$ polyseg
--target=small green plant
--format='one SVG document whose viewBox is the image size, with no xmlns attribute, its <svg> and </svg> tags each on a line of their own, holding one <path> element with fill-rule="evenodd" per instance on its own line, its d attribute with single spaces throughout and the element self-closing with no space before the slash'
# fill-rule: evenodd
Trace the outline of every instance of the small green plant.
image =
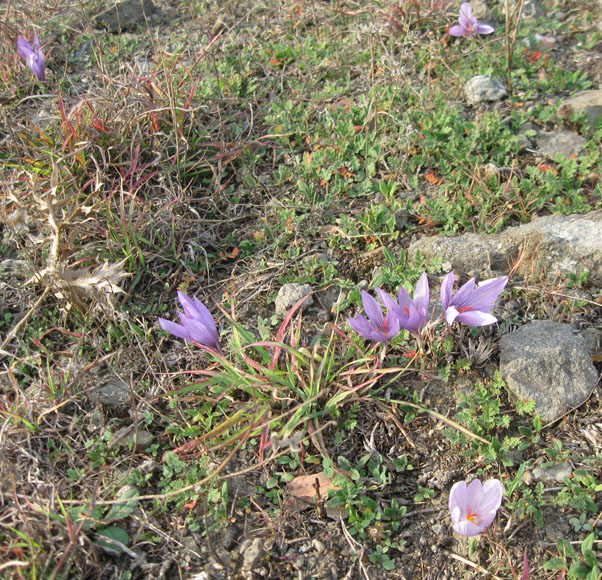
<svg viewBox="0 0 602 580">
<path fill-rule="evenodd" d="M 572 525 L 574 530 L 578 533 L 582 531 L 587 532 L 592 532 L 592 525 L 588 517 L 587 513 L 582 512 L 579 517 L 573 517 L 569 519 L 569 523 Z"/>
<path fill-rule="evenodd" d="M 600 580 L 600 565 L 596 554 L 593 549 L 596 535 L 593 531 L 581 543 L 580 550 L 582 554 L 578 554 L 572 544 L 563 538 L 559 538 L 556 545 L 559 556 L 551 559 L 546 562 L 543 567 L 547 570 L 559 571 L 568 575 L 568 578 L 573 579 Z"/>
<path fill-rule="evenodd" d="M 432 498 L 435 494 L 435 490 L 429 489 L 419 485 L 418 488 L 418 493 L 414 497 L 414 503 L 421 503 L 427 500 Z"/>
</svg>

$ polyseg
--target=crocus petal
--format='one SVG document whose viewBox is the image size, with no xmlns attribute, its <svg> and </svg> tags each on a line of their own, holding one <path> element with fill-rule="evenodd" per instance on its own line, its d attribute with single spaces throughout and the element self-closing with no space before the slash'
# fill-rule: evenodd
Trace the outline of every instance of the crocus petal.
<svg viewBox="0 0 602 580">
<path fill-rule="evenodd" d="M 493 26 L 486 24 L 478 24 L 476 27 L 475 32 L 476 32 L 480 34 L 489 34 L 493 33 L 495 29 Z"/>
<path fill-rule="evenodd" d="M 390 312 L 398 318 L 401 328 L 405 329 L 419 337 L 422 328 L 426 323 L 428 319 L 428 306 L 429 296 L 428 279 L 426 273 L 423 273 L 418 282 L 414 294 L 416 300 L 412 300 L 409 294 L 405 288 L 400 287 L 398 293 L 398 302 L 396 302 L 389 296 L 384 293 L 380 294 L 381 299 Z"/>
<path fill-rule="evenodd" d="M 482 505 L 484 511 L 490 511 L 497 512 L 501 505 L 504 492 L 503 484 L 498 479 L 493 479 L 486 481 L 483 485 L 483 493 L 484 497 Z"/>
<path fill-rule="evenodd" d="M 460 7 L 459 14 L 459 21 L 460 25 L 466 29 L 470 29 L 473 24 L 474 24 L 474 20 L 472 15 L 472 11 L 471 7 L 469 3 L 462 3 Z"/>
<path fill-rule="evenodd" d="M 188 317 L 200 319 L 197 310 L 195 303 L 189 296 L 182 291 L 178 290 L 177 294 L 179 301 L 181 305 L 184 310 L 184 316 Z"/>
<path fill-rule="evenodd" d="M 27 65 L 31 71 L 39 80 L 44 81 L 45 79 L 45 58 L 43 53 L 40 48 L 39 38 L 35 34 L 33 47 L 25 38 L 19 37 L 17 41 L 18 48 L 20 55 L 24 58 Z"/>
<path fill-rule="evenodd" d="M 363 306 L 368 318 L 373 325 L 380 328 L 384 327 L 384 318 L 382 310 L 382 307 L 378 304 L 377 300 L 368 293 L 364 291 L 361 292 Z"/>
<path fill-rule="evenodd" d="M 217 336 L 217 329 L 215 321 L 213 317 L 207 307 L 199 300 L 195 297 L 193 297 L 194 306 L 198 314 L 199 315 L 194 317 L 204 324 L 213 334 Z"/>
<path fill-rule="evenodd" d="M 455 279 L 455 276 L 453 270 L 447 275 L 445 276 L 442 282 L 440 290 L 440 297 L 443 308 L 447 309 L 450 303 Z"/>
<path fill-rule="evenodd" d="M 459 24 L 454 24 L 449 30 L 449 34 L 452 36 L 456 37 L 465 36 L 467 33 L 467 28 Z"/>
<path fill-rule="evenodd" d="M 399 306 L 395 300 L 388 294 L 381 289 L 376 287 L 376 291 L 383 305 L 390 313 L 396 310 Z"/>
<path fill-rule="evenodd" d="M 41 81 L 45 81 L 45 62 L 44 55 L 40 52 L 34 52 L 30 58 L 32 62 L 28 63 L 29 67 L 34 75 Z"/>
<path fill-rule="evenodd" d="M 362 315 L 358 315 L 357 317 L 348 319 L 350 326 L 363 338 L 377 342 L 386 342 L 398 334 L 400 330 L 399 325 L 399 321 L 395 318 L 391 328 L 386 335 L 383 331 L 376 328 Z"/>
<path fill-rule="evenodd" d="M 466 488 L 467 495 L 470 499 L 469 504 L 475 503 L 479 505 L 482 500 L 484 492 L 482 482 L 478 479 L 474 479 Z"/>
<path fill-rule="evenodd" d="M 33 51 L 33 47 L 25 38 L 20 36 L 17 41 L 19 54 L 26 59 L 30 56 Z"/>
<path fill-rule="evenodd" d="M 369 321 L 362 315 L 358 313 L 358 316 L 354 318 L 348 318 L 348 322 L 352 329 L 365 338 L 370 338 L 371 333 L 372 335 L 373 328 Z"/>
<path fill-rule="evenodd" d="M 218 335 L 216 324 L 210 312 L 204 304 L 195 297 L 191 298 L 182 291 L 178 291 L 178 297 L 185 313 L 185 318 L 195 320 L 202 324 L 210 333 L 214 339 L 217 339 Z"/>
<path fill-rule="evenodd" d="M 466 511 L 469 505 L 469 500 L 470 496 L 467 490 L 467 485 L 465 481 L 459 481 L 452 486 L 449 497 L 449 508 L 453 515 L 455 507 L 457 507 L 462 511 Z M 455 521 L 452 517 L 452 521 Z"/>
<path fill-rule="evenodd" d="M 182 321 L 183 325 L 188 331 L 191 337 L 191 339 L 201 344 L 211 347 L 215 349 L 219 349 L 219 346 L 216 335 L 202 323 L 199 321 L 191 318 L 187 318 Z"/>
<path fill-rule="evenodd" d="M 428 316 L 428 308 L 430 297 L 430 293 L 427 274 L 426 272 L 422 274 L 417 283 L 414 294 L 414 304 L 418 313 L 422 316 Z"/>
<path fill-rule="evenodd" d="M 472 293 L 470 297 L 470 304 L 474 310 L 479 310 L 485 312 L 492 310 L 496 301 L 508 282 L 508 276 L 503 276 L 498 278 L 487 280 L 481 283 Z"/>
<path fill-rule="evenodd" d="M 489 524 L 485 525 L 478 525 L 469 520 L 464 520 L 453 524 L 453 529 L 458 533 L 465 536 L 469 537 L 477 535 L 482 533 Z"/>
<path fill-rule="evenodd" d="M 398 292 L 398 305 L 402 310 L 408 307 L 412 304 L 412 300 L 408 292 L 401 285 Z"/>
<path fill-rule="evenodd" d="M 191 336 L 185 327 L 172 321 L 167 320 L 159 317 L 158 321 L 161 328 L 165 331 L 173 335 L 186 340 L 192 340 Z"/>
<path fill-rule="evenodd" d="M 447 323 L 451 326 L 458 316 L 460 314 L 457 309 L 453 306 L 449 306 L 445 311 L 445 319 Z"/>
<path fill-rule="evenodd" d="M 453 297 L 450 303 L 458 308 L 466 306 L 471 306 L 474 310 L 472 299 L 472 295 L 476 284 L 474 276 L 473 278 L 460 287 L 460 288 Z"/>
<path fill-rule="evenodd" d="M 497 318 L 491 314 L 478 311 L 466 311 L 458 314 L 454 318 L 457 322 L 471 326 L 487 326 L 497 322 Z M 447 317 L 447 311 L 446 314 L 446 321 Z M 450 307 L 450 309 L 454 307 Z"/>
</svg>

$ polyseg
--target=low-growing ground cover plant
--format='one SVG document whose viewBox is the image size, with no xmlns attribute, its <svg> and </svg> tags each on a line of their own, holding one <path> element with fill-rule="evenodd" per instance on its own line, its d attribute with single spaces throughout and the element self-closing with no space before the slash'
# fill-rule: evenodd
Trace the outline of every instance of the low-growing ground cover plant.
<svg viewBox="0 0 602 580">
<path fill-rule="evenodd" d="M 25 6 L 0 5 L 0 148 L 3 184 L 0 207 L 0 577 L 13 578 L 291 578 L 511 578 L 596 578 L 599 574 L 601 465 L 600 386 L 581 407 L 548 426 L 537 416 L 535 402 L 510 399 L 498 369 L 498 337 L 538 318 L 571 324 L 587 338 L 593 362 L 600 366 L 600 276 L 592 269 L 567 275 L 545 272 L 526 246 L 496 273 L 474 277 L 476 272 L 407 251 L 413 240 L 437 234 L 493 233 L 552 214 L 582 213 L 600 209 L 601 121 L 559 106 L 576 92 L 601 83 L 594 57 L 600 45 L 593 5 L 565 0 L 542 0 L 532 15 L 524 3 L 375 2 L 356 7 L 353 3 L 185 0 L 119 3 L 120 12 L 97 0 L 33 0 Z M 509 97 L 495 102 L 468 103 L 462 88 L 475 74 L 506 81 Z M 560 130 L 584 137 L 581 153 L 544 160 L 536 138 Z M 568 467 L 571 476 L 547 481 L 534 477 L 538 467 Z M 312 291 L 281 306 L 280 288 L 309 284 Z"/>
</svg>

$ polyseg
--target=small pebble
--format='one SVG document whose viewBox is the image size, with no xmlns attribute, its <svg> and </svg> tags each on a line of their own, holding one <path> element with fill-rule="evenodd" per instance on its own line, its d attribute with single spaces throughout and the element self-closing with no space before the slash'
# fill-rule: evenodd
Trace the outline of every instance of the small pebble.
<svg viewBox="0 0 602 580">
<path fill-rule="evenodd" d="M 535 468 L 533 471 L 533 478 L 535 481 L 564 483 L 565 478 L 570 478 L 572 474 L 572 468 L 570 464 L 566 462 L 553 464 Z"/>
</svg>

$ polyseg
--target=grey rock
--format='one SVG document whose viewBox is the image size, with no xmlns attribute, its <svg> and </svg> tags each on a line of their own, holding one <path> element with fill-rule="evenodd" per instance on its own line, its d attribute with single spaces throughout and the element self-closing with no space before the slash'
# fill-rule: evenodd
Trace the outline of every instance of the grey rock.
<svg viewBox="0 0 602 580">
<path fill-rule="evenodd" d="M 587 116 L 591 125 L 602 116 L 602 90 L 587 90 L 581 92 L 569 99 L 564 100 L 559 107 L 558 114 L 561 119 L 568 119 L 573 112 L 577 114 L 584 112 Z"/>
<path fill-rule="evenodd" d="M 545 36 L 535 32 L 534 39 L 534 48 L 544 51 L 549 51 L 554 47 L 556 43 L 556 39 L 552 36 Z M 524 39 L 524 44 L 529 48 L 531 48 L 531 39 L 528 37 Z"/>
<path fill-rule="evenodd" d="M 254 538 L 251 542 L 246 544 L 242 553 L 243 559 L 242 569 L 248 571 L 252 571 L 264 556 L 265 554 L 263 543 L 261 538 Z"/>
<path fill-rule="evenodd" d="M 117 33 L 135 30 L 137 28 L 146 24 L 147 20 L 158 14 L 158 10 L 152 0 L 129 0 L 119 1 L 115 0 L 110 7 L 99 14 L 95 17 L 94 22 L 97 27 L 105 29 L 112 33 Z"/>
<path fill-rule="evenodd" d="M 535 264 L 551 276 L 558 274 L 563 275 L 570 273 L 580 274 L 587 270 L 596 273 L 602 271 L 602 215 L 599 211 L 588 214 L 567 216 L 556 215 L 540 218 L 529 223 L 515 228 L 510 228 L 501 234 L 504 246 L 510 247 L 514 244 L 522 245 L 524 251 L 523 258 L 517 271 L 524 276 L 528 276 L 531 272 L 532 265 Z M 533 260 L 532 264 L 528 264 L 528 260 Z"/>
<path fill-rule="evenodd" d="M 310 263 L 308 264 L 314 263 L 319 264 L 323 263 L 324 264 L 335 263 L 336 261 L 332 259 L 330 255 L 325 253 L 317 252 L 314 254 L 309 255 L 302 259 L 304 263 Z"/>
<path fill-rule="evenodd" d="M 530 138 L 524 133 L 520 133 L 517 135 L 519 147 L 519 151 L 524 151 L 528 149 L 532 149 L 533 148 L 533 144 Z"/>
<path fill-rule="evenodd" d="M 585 151 L 586 139 L 581 136 L 569 131 L 554 131 L 550 132 L 544 132 L 538 133 L 536 140 L 540 152 L 546 157 L 552 160 L 556 160 L 561 155 L 566 158 L 579 157 L 583 155 Z"/>
<path fill-rule="evenodd" d="M 533 149 L 534 144 L 532 140 L 536 133 L 536 127 L 532 122 L 528 122 L 523 124 L 520 128 L 519 134 L 517 136 L 519 143 L 519 149 L 522 151 L 526 149 Z"/>
<path fill-rule="evenodd" d="M 342 303 L 346 295 L 346 293 L 341 289 L 337 287 L 331 287 L 321 292 L 317 296 L 317 300 L 322 307 L 321 314 L 327 319 L 332 314 L 336 313 L 337 306 Z"/>
<path fill-rule="evenodd" d="M 140 428 L 137 432 L 135 430 L 128 434 L 124 439 L 124 444 L 127 446 L 133 445 L 134 451 L 144 451 L 150 447 L 154 440 L 154 436 L 148 431 Z"/>
<path fill-rule="evenodd" d="M 442 268 L 446 272 L 452 270 L 470 276 L 495 275 L 496 272 L 505 272 L 509 270 L 509 265 L 504 261 L 510 254 L 504 246 L 499 236 L 489 236 L 471 233 L 467 233 L 460 236 L 449 237 L 437 236 L 422 238 L 410 244 L 409 253 L 413 259 L 419 251 L 428 260 L 440 255 L 443 259 Z"/>
<path fill-rule="evenodd" d="M 154 437 L 150 432 L 144 429 L 140 429 L 136 431 L 136 424 L 130 424 L 116 432 L 110 442 L 109 447 L 121 446 L 128 447 L 132 446 L 134 450 L 138 452 L 145 451 L 152 444 Z"/>
<path fill-rule="evenodd" d="M 279 291 L 275 303 L 276 314 L 281 315 L 286 315 L 296 302 L 312 292 L 312 287 L 308 284 L 289 283 L 282 286 Z M 313 298 L 310 296 L 304 303 L 302 308 L 304 309 L 313 304 Z"/>
<path fill-rule="evenodd" d="M 98 388 L 90 392 L 90 398 L 98 402 L 105 407 L 116 410 L 124 410 L 129 406 L 131 396 L 130 387 L 118 377 L 112 377 Z"/>
<path fill-rule="evenodd" d="M 571 465 L 565 461 L 560 463 L 555 463 L 541 466 L 534 469 L 532 473 L 534 481 L 541 481 L 545 483 L 554 482 L 563 483 L 566 477 L 570 478 L 573 470 Z"/>
<path fill-rule="evenodd" d="M 224 531 L 222 537 L 222 546 L 226 551 L 231 552 L 238 545 L 238 541 L 241 535 L 241 530 L 236 523 L 230 523 Z"/>
<path fill-rule="evenodd" d="M 502 336 L 500 342 L 500 372 L 510 393 L 521 400 L 533 400 L 535 404 L 535 412 L 546 422 L 554 421 L 571 409 L 580 405 L 587 400 L 598 379 L 597 373 L 581 337 L 576 334 L 571 326 L 550 321 L 534 321 L 509 334 Z"/>
<path fill-rule="evenodd" d="M 589 214 L 566 216 L 559 215 L 542 217 L 524 225 L 509 228 L 501 234 L 479 234 L 469 233 L 453 237 L 434 236 L 422 238 L 411 243 L 409 249 L 410 258 L 414 258 L 419 251 L 428 260 L 440 255 L 443 259 L 443 271 L 454 270 L 458 273 L 470 276 L 489 277 L 507 274 L 522 253 L 516 272 L 524 277 L 529 277 L 532 268 L 546 273 L 551 277 L 558 274 L 563 275 L 570 273 L 580 274 L 589 269 L 593 272 L 602 271 L 602 213 L 594 212 Z"/>
<path fill-rule="evenodd" d="M 477 75 L 468 81 L 464 87 L 464 94 L 468 102 L 475 104 L 484 101 L 496 101 L 501 99 L 507 95 L 507 91 L 503 83 L 496 79 L 482 75 Z"/>
<path fill-rule="evenodd" d="M 593 327 L 586 327 L 580 331 L 586 347 L 589 353 L 593 355 L 599 353 L 602 349 L 602 329 L 598 328 L 591 326 Z"/>
<path fill-rule="evenodd" d="M 489 179 L 493 177 L 497 177 L 499 179 L 509 179 L 511 176 L 513 171 L 511 167 L 499 167 L 494 164 L 490 162 L 483 165 L 481 168 L 482 175 L 487 179 Z"/>
</svg>

